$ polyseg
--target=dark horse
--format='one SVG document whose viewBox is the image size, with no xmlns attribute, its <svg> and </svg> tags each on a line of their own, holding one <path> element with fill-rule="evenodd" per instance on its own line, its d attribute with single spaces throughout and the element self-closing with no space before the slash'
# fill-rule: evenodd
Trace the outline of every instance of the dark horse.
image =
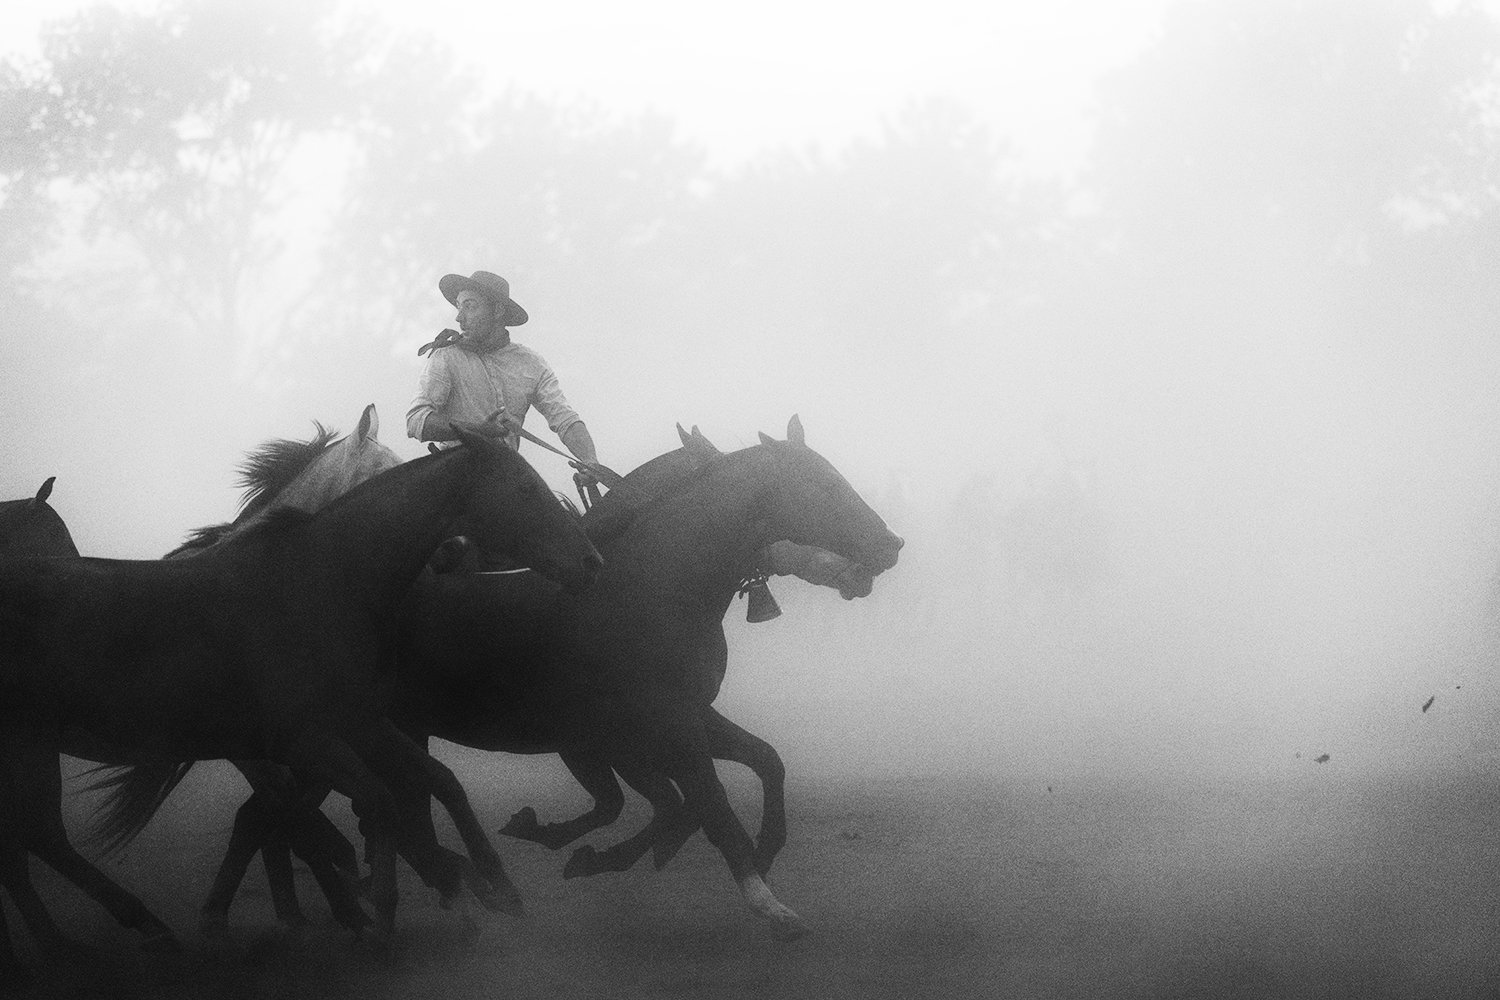
<svg viewBox="0 0 1500 1000">
<path fill-rule="evenodd" d="M 56 477 L 48 477 L 33 497 L 0 502 L 0 562 L 31 558 L 75 557 L 80 554 L 64 521 L 48 503 Z"/>
<path fill-rule="evenodd" d="M 771 442 L 724 457 L 698 434 L 683 435 L 684 447 L 639 468 L 589 512 L 583 523 L 600 550 L 628 560 L 623 567 L 607 562 L 596 597 L 568 595 L 530 573 L 423 578 L 402 608 L 399 662 L 400 688 L 391 705 L 392 718 L 420 742 L 433 735 L 475 747 L 525 753 L 558 752 L 601 804 L 577 820 L 541 827 L 527 809 L 506 830 L 556 847 L 612 820 L 620 808 L 612 767 L 664 812 L 675 812 L 678 785 L 687 796 L 688 823 L 661 821 L 602 856 L 586 849 L 569 862 L 569 875 L 623 868 L 671 833 L 675 844 L 702 823 L 720 846 L 751 904 L 785 937 L 802 932 L 800 920 L 771 896 L 761 878 L 785 838 L 780 759 L 769 746 L 722 717 L 710 707 L 727 663 L 722 617 L 742 581 L 778 538 L 828 546 L 880 571 L 894 563 L 900 542 L 829 465 L 804 445 L 799 421 L 791 421 L 788 442 Z M 728 807 L 712 770 L 712 757 L 744 761 L 761 774 L 766 793 L 760 844 L 752 846 Z M 823 578 L 854 596 L 869 592 L 869 571 L 845 564 Z M 431 824 L 426 795 L 410 789 L 407 822 Z M 241 874 L 256 840 L 238 829 L 230 848 Z M 228 910 L 227 892 L 205 906 Z M 660 864 L 674 847 L 659 852 Z"/>
<path fill-rule="evenodd" d="M 556 593 L 533 615 L 486 598 L 484 577 L 445 577 L 415 591 L 403 609 L 399 650 L 401 690 L 392 700 L 392 718 L 407 732 L 491 749 L 528 752 L 559 751 L 608 763 L 639 789 L 657 779 L 667 779 L 680 791 L 685 811 L 722 853 L 747 902 L 780 936 L 795 936 L 805 929 L 799 918 L 772 895 L 762 876 L 771 852 L 760 852 L 734 814 L 712 764 L 733 730 L 712 708 L 728 663 L 723 617 L 762 550 L 781 539 L 828 550 L 880 573 L 895 564 L 902 542 L 829 463 L 806 445 L 800 420 L 791 419 L 785 442 L 762 436 L 761 444 L 722 456 L 702 439 L 683 441 L 698 470 L 676 489 L 610 525 L 611 511 L 596 508 L 601 523 L 590 531 L 607 562 L 594 586 L 582 593 Z"/>
<path fill-rule="evenodd" d="M 463 447 L 404 464 L 365 483 L 315 514 L 283 513 L 188 560 L 26 559 L 0 567 L 0 762 L 8 815 L 27 817 L 17 835 L 28 849 L 45 857 L 64 836 L 56 759 L 68 726 L 90 734 L 114 749 L 98 759 L 266 759 L 305 769 L 349 797 L 366 839 L 379 938 L 387 941 L 394 925 L 396 808 L 390 782 L 442 785 L 453 777 L 386 721 L 383 657 L 395 608 L 434 550 L 461 520 L 485 550 L 510 554 L 571 587 L 584 586 L 598 571 L 599 555 L 524 459 L 475 430 L 463 430 Z"/>
<path fill-rule="evenodd" d="M 33 497 L 0 502 L 0 563 L 21 559 L 78 557 L 78 550 L 63 520 L 48 502 L 56 477 L 48 477 Z M 20 843 L 21 819 L 8 812 L 0 815 L 0 880 L 40 948 L 49 953 L 65 953 L 71 946 L 53 921 L 29 876 L 26 848 Z M 58 870 L 86 889 L 95 888 L 109 900 L 111 886 L 99 884 L 91 865 L 69 847 L 65 851 L 48 859 Z M 3 910 L 0 906 L 0 983 L 15 981 L 23 977 L 22 968 L 12 946 Z M 130 919 L 146 918 L 140 927 L 150 941 L 169 946 L 172 941 L 171 932 L 142 909 L 127 911 Z"/>
</svg>

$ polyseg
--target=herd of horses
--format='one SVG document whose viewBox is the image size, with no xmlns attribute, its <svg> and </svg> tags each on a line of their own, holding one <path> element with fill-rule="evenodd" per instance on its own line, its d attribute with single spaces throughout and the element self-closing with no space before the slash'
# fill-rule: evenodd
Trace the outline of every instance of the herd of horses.
<svg viewBox="0 0 1500 1000">
<path fill-rule="evenodd" d="M 524 906 L 455 775 L 427 752 L 431 737 L 494 752 L 558 754 L 595 803 L 576 818 L 545 824 L 527 807 L 501 830 L 557 849 L 615 821 L 624 803 L 621 779 L 653 807 L 645 827 L 606 849 L 577 848 L 566 864 L 565 877 L 626 869 L 650 852 L 660 868 L 698 828 L 721 853 L 747 904 L 783 939 L 807 929 L 764 880 L 786 837 L 783 764 L 775 749 L 713 709 L 728 662 L 723 617 L 748 578 L 792 571 L 854 597 L 869 594 L 873 576 L 895 565 L 902 542 L 827 460 L 808 447 L 796 416 L 781 439 L 722 454 L 700 432 L 678 429 L 683 446 L 642 465 L 582 513 L 559 501 L 527 461 L 475 428 L 458 427 L 462 445 L 404 462 L 379 441 L 373 405 L 341 440 L 320 427 L 312 442 L 271 442 L 246 462 L 243 511 L 233 523 L 199 530 L 163 560 L 85 559 L 48 501 L 52 479 L 33 497 L 0 504 L 0 881 L 43 951 L 71 949 L 29 878 L 27 853 L 47 862 L 155 948 L 177 947 L 171 929 L 73 847 L 63 823 L 59 753 L 108 765 L 97 785 L 109 789 L 94 834 L 111 849 L 136 835 L 196 760 L 231 759 L 251 785 L 203 911 L 203 932 L 224 934 L 233 895 L 256 853 L 262 853 L 279 919 L 301 920 L 289 856 L 303 858 L 339 922 L 386 948 L 395 929 L 397 855 L 450 905 L 468 891 L 488 908 L 519 914 Z M 745 763 L 763 784 L 762 825 L 753 840 L 733 811 L 713 766 L 716 759 Z M 361 882 L 357 851 L 319 809 L 331 790 L 350 799 L 370 872 Z M 453 852 L 437 840 L 431 799 L 447 810 L 466 850 Z M 0 911 L 0 978 L 23 973 Z M 526 569 L 482 571 L 499 562 Z"/>
</svg>

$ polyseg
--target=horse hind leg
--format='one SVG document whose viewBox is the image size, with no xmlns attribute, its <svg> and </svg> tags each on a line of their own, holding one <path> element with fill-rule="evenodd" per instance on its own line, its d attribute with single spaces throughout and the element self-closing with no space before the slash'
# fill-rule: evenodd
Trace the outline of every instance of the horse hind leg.
<svg viewBox="0 0 1500 1000">
<path fill-rule="evenodd" d="M 150 951 L 176 950 L 180 947 L 174 934 L 139 899 L 122 888 L 76 851 L 69 841 L 62 818 L 59 750 L 55 740 L 21 726 L 5 726 L 3 757 L 17 844 L 44 862 L 107 910 L 119 924 L 142 934 L 142 947 Z"/>
<path fill-rule="evenodd" d="M 27 847 L 38 857 L 106 909 L 120 925 L 137 931 L 142 937 L 142 948 L 148 951 L 175 951 L 181 948 L 173 932 L 138 899 L 106 876 L 74 849 L 64 836 L 28 841 Z"/>
<path fill-rule="evenodd" d="M 534 809 L 528 806 L 515 813 L 509 822 L 498 831 L 502 834 L 537 843 L 554 851 L 595 830 L 608 826 L 618 818 L 624 807 L 624 795 L 609 764 L 593 756 L 572 752 L 561 752 L 560 757 L 575 779 L 591 796 L 594 803 L 590 810 L 569 820 L 540 824 Z"/>
<path fill-rule="evenodd" d="M 93 955 L 92 950 L 65 935 L 52 918 L 30 877 L 26 850 L 17 841 L 7 840 L 0 844 L 0 880 L 40 952 L 49 959 L 87 958 Z M 8 937 L 0 930 L 0 947 L 8 947 Z M 4 967 L 6 959 L 0 953 L 0 967 Z M 0 972 L 0 982 L 4 982 L 4 974 Z"/>
<path fill-rule="evenodd" d="M 575 850 L 564 870 L 564 878 L 594 875 L 604 872 L 629 870 L 647 851 L 653 852 L 655 867 L 660 871 L 699 826 L 696 819 L 687 812 L 676 789 L 665 775 L 636 761 L 622 758 L 614 762 L 621 777 L 650 803 L 653 813 L 649 822 L 637 833 L 601 851 L 588 845 Z"/>
<path fill-rule="evenodd" d="M 33 978 L 17 954 L 12 943 L 8 920 L 4 911 L 3 902 L 0 902 L 0 990 L 18 989 L 31 985 Z"/>
</svg>

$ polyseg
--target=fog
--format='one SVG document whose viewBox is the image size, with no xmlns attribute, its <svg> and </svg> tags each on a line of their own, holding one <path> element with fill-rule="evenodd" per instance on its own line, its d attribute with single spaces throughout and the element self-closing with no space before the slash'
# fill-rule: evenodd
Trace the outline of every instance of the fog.
<svg viewBox="0 0 1500 1000">
<path fill-rule="evenodd" d="M 675 117 L 641 78 L 621 80 L 624 102 L 551 84 L 530 88 L 475 61 L 476 48 L 413 17 L 322 3 L 244 7 L 204 2 L 72 11 L 16 45 L 0 89 L 7 139 L 0 174 L 1 495 L 24 496 L 55 475 L 54 502 L 86 555 L 155 559 L 194 527 L 234 516 L 236 465 L 263 440 L 310 437 L 313 421 L 349 431 L 366 402 L 378 406 L 382 441 L 413 458 L 403 421 L 421 366 L 415 349 L 454 320 L 435 283 L 445 272 L 500 271 L 532 318 L 513 335 L 551 361 L 610 467 L 623 472 L 677 445 L 676 424 L 697 425 L 723 450 L 782 433 L 790 416 L 908 543 L 870 598 L 850 603 L 796 580 L 772 581 L 783 617 L 751 626 L 736 603 L 721 710 L 777 744 L 794 772 L 984 773 L 1041 784 L 1125 774 L 1224 777 L 1311 770 L 1412 771 L 1494 755 L 1500 432 L 1497 20 L 1483 5 L 1395 0 L 1302 4 L 1214 1 L 1138 10 L 1133 45 L 1050 85 L 1088 99 L 1046 142 L 1009 69 L 988 79 L 960 24 L 963 87 L 876 94 L 869 122 L 833 122 L 838 17 L 818 29 L 831 69 L 805 101 L 830 115 L 766 134 L 731 100 L 710 129 L 701 110 Z M 986 31 L 1040 39 L 1035 64 L 1079 62 L 1067 31 L 1010 12 Z M 571 488 L 563 462 L 530 446 L 524 452 L 560 491 Z"/>
</svg>

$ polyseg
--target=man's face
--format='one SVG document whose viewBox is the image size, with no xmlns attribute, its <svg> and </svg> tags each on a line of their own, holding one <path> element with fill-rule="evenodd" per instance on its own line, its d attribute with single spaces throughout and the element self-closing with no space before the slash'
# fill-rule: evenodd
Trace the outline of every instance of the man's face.
<svg viewBox="0 0 1500 1000">
<path fill-rule="evenodd" d="M 495 326 L 496 312 L 494 305 L 487 297 L 470 290 L 464 290 L 459 292 L 456 298 L 457 318 L 461 331 L 467 336 L 484 336 L 491 332 Z"/>
</svg>

